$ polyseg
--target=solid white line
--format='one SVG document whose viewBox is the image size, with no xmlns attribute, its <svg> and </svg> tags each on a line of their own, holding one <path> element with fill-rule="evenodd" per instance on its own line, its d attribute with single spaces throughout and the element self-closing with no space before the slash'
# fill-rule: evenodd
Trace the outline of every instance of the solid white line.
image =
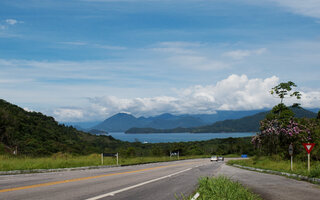
<svg viewBox="0 0 320 200">
<path fill-rule="evenodd" d="M 104 194 L 94 197 L 87 199 L 88 200 L 96 200 L 109 196 L 113 196 L 118 193 L 126 191 L 137 187 L 151 183 L 157 181 L 167 178 L 168 178 L 175 175 L 185 172 L 192 169 L 193 168 L 190 168 L 183 170 L 175 173 L 158 178 L 154 179 L 144 182 L 131 186 L 118 190 Z"/>
<path fill-rule="evenodd" d="M 195 200 L 201 195 L 199 193 L 196 193 L 191 200 Z"/>
</svg>

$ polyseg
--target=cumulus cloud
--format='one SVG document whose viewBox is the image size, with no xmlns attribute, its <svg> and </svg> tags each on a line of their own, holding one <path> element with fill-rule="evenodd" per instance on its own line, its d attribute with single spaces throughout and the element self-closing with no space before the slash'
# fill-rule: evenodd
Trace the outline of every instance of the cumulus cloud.
<svg viewBox="0 0 320 200">
<path fill-rule="evenodd" d="M 76 108 L 59 108 L 54 111 L 53 114 L 56 119 L 56 120 L 61 121 L 74 121 L 83 120 L 84 116 L 84 111 L 82 109 Z"/>
<path fill-rule="evenodd" d="M 25 111 L 29 112 L 33 112 L 34 111 L 26 107 L 22 109 L 26 110 Z"/>
<path fill-rule="evenodd" d="M 198 85 L 183 89 L 175 89 L 175 96 L 162 96 L 146 98 L 120 98 L 113 96 L 104 96 L 89 98 L 89 106 L 82 108 L 64 108 L 58 109 L 54 112 L 54 116 L 61 121 L 79 121 L 102 120 L 115 114 L 121 112 L 129 113 L 138 116 L 152 116 L 164 113 L 181 114 L 209 114 L 216 113 L 217 110 L 246 110 L 270 108 L 280 102 L 279 98 L 271 96 L 269 92 L 271 88 L 279 83 L 279 78 L 275 76 L 263 79 L 259 78 L 250 79 L 245 75 L 237 75 L 233 74 L 225 79 L 220 81 L 215 84 L 206 86 Z M 306 92 L 302 91 L 302 98 L 299 103 L 304 107 L 313 107 L 320 106 L 320 91 L 316 91 Z M 284 101 L 289 106 L 298 100 L 289 98 Z"/>
<path fill-rule="evenodd" d="M 227 52 L 223 54 L 224 56 L 231 57 L 233 59 L 239 60 L 249 56 L 256 55 L 260 55 L 264 53 L 265 51 L 266 53 L 266 48 L 259 48 L 261 49 L 251 50 L 236 50 Z"/>
</svg>

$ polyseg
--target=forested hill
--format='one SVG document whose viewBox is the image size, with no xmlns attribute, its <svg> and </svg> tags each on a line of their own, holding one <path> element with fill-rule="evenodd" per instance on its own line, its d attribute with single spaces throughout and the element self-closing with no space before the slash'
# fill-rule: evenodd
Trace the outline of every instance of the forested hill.
<svg viewBox="0 0 320 200">
<path fill-rule="evenodd" d="M 268 112 L 261 112 L 256 114 L 238 119 L 220 121 L 216 122 L 211 125 L 197 127 L 193 128 L 183 129 L 161 129 L 139 128 L 132 128 L 126 131 L 126 133 L 171 133 L 169 132 L 175 133 L 180 132 L 203 133 L 208 133 L 231 132 L 255 132 L 259 131 L 259 122 L 265 118 Z M 316 118 L 317 114 L 302 108 L 289 108 L 295 113 L 295 117 L 300 118 L 306 117 L 307 118 Z"/>
<path fill-rule="evenodd" d="M 12 152 L 17 147 L 19 154 L 38 155 L 46 155 L 58 152 L 65 152 L 81 154 L 86 154 L 96 152 L 101 152 L 105 148 L 112 148 L 122 142 L 116 140 L 110 136 L 97 136 L 87 133 L 79 131 L 74 128 L 58 124 L 53 117 L 49 117 L 37 112 L 28 112 L 17 106 L 0 99 L 0 151 Z"/>
</svg>

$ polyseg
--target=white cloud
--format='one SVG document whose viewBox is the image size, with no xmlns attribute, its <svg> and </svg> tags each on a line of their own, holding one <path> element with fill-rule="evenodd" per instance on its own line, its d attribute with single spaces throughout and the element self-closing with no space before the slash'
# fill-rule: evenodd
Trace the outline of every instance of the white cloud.
<svg viewBox="0 0 320 200">
<path fill-rule="evenodd" d="M 22 109 L 26 110 L 25 111 L 29 112 L 33 112 L 34 111 L 26 107 Z"/>
<path fill-rule="evenodd" d="M 93 42 L 93 44 L 85 42 L 75 41 L 69 41 L 67 42 L 59 42 L 59 44 L 71 45 L 80 46 L 86 46 L 91 47 L 104 49 L 111 50 L 125 50 L 128 48 L 120 46 L 105 45 L 99 44 L 94 44 Z"/>
<path fill-rule="evenodd" d="M 6 19 L 5 22 L 10 25 L 14 25 L 18 23 L 18 21 L 14 19 Z"/>
<path fill-rule="evenodd" d="M 200 70 L 207 70 L 205 71 L 214 70 L 218 70 L 225 69 L 230 67 L 230 64 L 229 64 L 225 62 L 212 59 L 209 58 L 205 56 L 197 55 L 177 55 L 175 56 L 169 57 L 167 60 L 174 65 L 179 66 L 183 68 L 186 68 Z"/>
<path fill-rule="evenodd" d="M 207 45 L 197 42 L 191 42 L 173 41 L 171 42 L 163 42 L 159 43 L 154 47 L 150 49 L 157 53 L 161 56 L 164 56 L 164 62 L 167 62 L 167 65 L 176 67 L 181 68 L 206 71 L 226 69 L 230 67 L 229 63 L 222 61 L 214 57 L 219 57 L 216 55 L 211 55 L 207 52 L 203 52 L 207 49 L 202 49 Z"/>
<path fill-rule="evenodd" d="M 73 108 L 59 108 L 54 111 L 53 114 L 55 116 L 56 120 L 61 121 L 78 121 L 83 119 L 84 118 L 84 114 L 82 110 L 81 109 Z"/>
<path fill-rule="evenodd" d="M 236 60 L 239 60 L 244 58 L 247 57 L 255 55 L 260 55 L 266 52 L 266 48 L 259 48 L 261 49 L 251 50 L 236 50 L 227 52 L 222 55 L 229 57 L 230 57 Z"/>
<path fill-rule="evenodd" d="M 119 112 L 123 112 L 130 113 L 137 116 L 151 116 L 167 112 L 175 114 L 179 114 L 214 113 L 218 110 L 242 110 L 259 109 L 271 107 L 277 102 L 269 93 L 269 90 L 278 83 L 279 79 L 275 76 L 264 79 L 250 79 L 245 75 L 231 75 L 228 78 L 218 82 L 214 85 L 203 86 L 199 85 L 180 90 L 176 89 L 176 96 L 162 96 L 147 98 L 134 98 L 130 99 L 124 98 L 120 98 L 113 96 L 108 96 L 89 98 L 89 106 L 81 110 L 77 109 L 60 109 L 54 112 L 54 116 L 58 119 L 65 121 L 72 119 L 79 119 L 84 116 L 89 116 L 95 119 L 103 119 Z"/>
<path fill-rule="evenodd" d="M 136 116 L 152 116 L 167 112 L 175 114 L 207 114 L 216 113 L 217 110 L 246 110 L 270 108 L 279 103 L 280 99 L 270 95 L 270 89 L 279 83 L 279 78 L 275 76 L 263 79 L 256 78 L 250 79 L 245 75 L 237 75 L 233 74 L 227 78 L 218 82 L 214 85 L 203 86 L 199 85 L 183 89 L 175 90 L 176 96 L 162 96 L 147 98 L 120 98 L 113 96 L 108 96 L 89 98 L 89 106 L 75 109 L 65 108 L 59 109 L 54 112 L 54 116 L 61 121 L 78 121 L 102 120 L 115 114 L 121 112 L 132 114 Z M 285 99 L 285 104 L 290 105 L 294 102 L 299 102 L 304 107 L 320 107 L 320 91 L 316 91 L 306 92 L 302 91 L 302 99 L 299 101 L 295 99 Z"/>
<path fill-rule="evenodd" d="M 126 50 L 127 48 L 126 47 L 118 46 L 106 45 L 94 44 L 93 46 L 98 48 L 110 50 Z"/>
<path fill-rule="evenodd" d="M 87 45 L 87 43 L 83 42 L 74 41 L 70 41 L 68 42 L 60 42 L 60 44 L 73 45 L 80 46 Z"/>
<path fill-rule="evenodd" d="M 292 12 L 296 13 L 297 14 L 303 15 L 316 18 L 320 18 L 320 1 L 318 0 L 266 0 L 269 1 L 274 2 L 279 5 L 288 9 Z"/>
</svg>

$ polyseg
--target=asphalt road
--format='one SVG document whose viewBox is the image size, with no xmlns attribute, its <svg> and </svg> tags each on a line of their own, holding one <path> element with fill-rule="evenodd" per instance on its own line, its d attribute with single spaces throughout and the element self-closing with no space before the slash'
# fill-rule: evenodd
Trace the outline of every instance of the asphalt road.
<svg viewBox="0 0 320 200">
<path fill-rule="evenodd" d="M 221 166 L 223 162 L 215 162 L 211 163 L 208 159 L 195 159 L 189 160 L 149 164 L 123 167 L 119 167 L 89 170 L 71 171 L 33 174 L 15 175 L 8 175 L 0 176 L 0 199 L 20 200 L 22 199 L 26 200 L 30 199 L 34 200 L 39 199 L 78 199 L 90 200 L 101 199 L 137 199 L 141 200 L 148 199 L 166 200 L 171 199 L 176 199 L 174 195 L 181 196 L 181 194 L 190 195 L 196 187 L 199 177 L 206 176 L 212 176 Z"/>
<path fill-rule="evenodd" d="M 260 195 L 264 200 L 320 200 L 320 186 L 318 185 L 309 183 L 304 181 L 300 181 L 282 176 L 262 173 L 241 169 L 225 165 L 221 165 L 218 171 L 215 172 L 214 175 L 221 175 L 228 176 L 232 179 L 239 182 L 243 185 L 247 187 L 253 192 Z"/>
</svg>

